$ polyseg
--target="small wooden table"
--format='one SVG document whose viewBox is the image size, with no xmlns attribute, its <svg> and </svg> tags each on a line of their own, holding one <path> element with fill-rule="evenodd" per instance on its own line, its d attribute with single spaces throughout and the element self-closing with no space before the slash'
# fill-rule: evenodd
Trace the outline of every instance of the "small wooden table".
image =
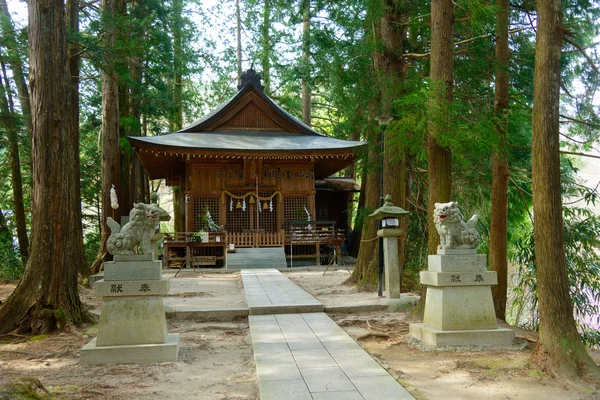
<svg viewBox="0 0 600 400">
<path fill-rule="evenodd" d="M 179 268 L 174 277 L 176 277 L 181 270 L 185 267 L 191 265 L 195 274 L 197 274 L 196 269 L 196 265 L 194 262 L 194 248 L 200 247 L 201 242 L 192 241 L 188 241 L 185 243 L 186 251 L 186 257 Z M 204 277 L 201 271 L 198 271 L 202 277 Z"/>
<path fill-rule="evenodd" d="M 336 233 L 330 241 L 330 242 L 334 247 L 334 254 L 327 267 L 323 274 L 324 275 L 328 270 L 330 266 L 332 266 L 332 270 L 334 273 L 338 265 L 338 261 L 344 266 L 349 274 L 351 273 L 342 258 L 341 253 L 341 248 L 345 241 L 344 235 L 340 233 Z"/>
</svg>

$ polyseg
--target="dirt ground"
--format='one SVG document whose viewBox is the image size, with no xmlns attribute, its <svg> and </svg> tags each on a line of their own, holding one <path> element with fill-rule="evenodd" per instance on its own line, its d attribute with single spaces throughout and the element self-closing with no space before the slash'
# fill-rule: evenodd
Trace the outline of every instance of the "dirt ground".
<svg viewBox="0 0 600 400">
<path fill-rule="evenodd" d="M 27 381 L 40 395 L 65 399 L 249 399 L 259 399 L 247 321 L 202 323 L 168 320 L 168 329 L 181 335 L 180 362 L 155 365 L 79 366 L 78 361 L 79 349 L 95 335 L 97 327 L 92 325 L 49 336 L 0 336 L 0 387 L 26 376 L 38 379 L 42 389 Z M 407 337 L 408 325 L 407 315 L 402 313 L 370 312 L 357 314 L 335 314 L 330 316 L 352 336 L 418 399 L 549 399 L 584 400 L 600 398 L 600 393 L 589 386 L 553 380 L 530 365 L 531 349 L 535 334 L 518 330 L 519 345 L 510 350 L 424 351 Z M 355 304 L 375 304 L 381 301 L 374 293 L 356 292 L 352 287 L 341 284 L 348 275 L 343 269 L 323 276 L 321 271 L 296 270 L 285 274 L 328 306 Z M 195 274 L 182 274 L 186 281 L 173 286 L 178 288 L 171 300 L 192 299 L 208 308 L 215 308 L 215 304 L 228 304 L 231 308 L 239 303 L 240 282 L 237 274 L 205 274 L 205 283 L 194 282 Z M 97 313 L 100 303 L 91 289 L 80 288 L 81 299 Z M 14 283 L 0 284 L 0 300 L 4 300 L 15 287 Z M 590 354 L 600 363 L 600 351 L 594 349 Z M 0 400 L 5 398 L 0 388 Z M 212 279 L 220 284 L 211 285 Z"/>
<path fill-rule="evenodd" d="M 352 286 L 342 284 L 350 275 L 347 270 L 342 267 L 338 267 L 335 272 L 330 270 L 326 272 L 322 269 L 312 268 L 289 271 L 283 274 L 310 293 L 327 307 L 364 305 L 385 304 L 385 298 L 376 296 L 378 294 L 371 292 L 360 292 Z"/>
</svg>

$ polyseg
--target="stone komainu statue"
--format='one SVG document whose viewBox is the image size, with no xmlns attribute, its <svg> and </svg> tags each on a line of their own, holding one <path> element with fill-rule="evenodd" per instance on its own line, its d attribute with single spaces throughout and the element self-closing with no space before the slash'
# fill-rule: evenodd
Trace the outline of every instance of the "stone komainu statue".
<svg viewBox="0 0 600 400">
<path fill-rule="evenodd" d="M 135 203 L 129 215 L 129 222 L 122 227 L 110 217 L 107 218 L 107 224 L 111 230 L 111 234 L 107 241 L 108 252 L 113 255 L 128 255 L 133 254 L 133 247 L 140 246 L 143 254 L 151 254 L 153 251 L 151 244 L 151 240 L 157 228 L 161 217 L 168 217 L 168 213 L 157 205 L 153 204 Z"/>
<path fill-rule="evenodd" d="M 474 249 L 480 244 L 480 236 L 475 227 L 478 220 L 478 215 L 473 215 L 466 223 L 462 218 L 456 202 L 449 202 L 447 203 L 435 203 L 434 213 L 433 217 L 436 228 L 440 237 L 440 244 L 437 249 Z"/>
</svg>

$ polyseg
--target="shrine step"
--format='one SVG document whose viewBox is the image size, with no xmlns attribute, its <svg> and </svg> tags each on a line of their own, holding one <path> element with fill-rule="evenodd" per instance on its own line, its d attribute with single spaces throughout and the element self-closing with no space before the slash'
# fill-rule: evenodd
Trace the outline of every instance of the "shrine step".
<svg viewBox="0 0 600 400">
<path fill-rule="evenodd" d="M 263 248 L 240 248 L 236 249 L 236 253 L 229 253 L 227 256 L 227 269 L 269 268 L 273 268 L 278 269 L 287 267 L 284 250 L 284 247 L 265 247 Z"/>
</svg>

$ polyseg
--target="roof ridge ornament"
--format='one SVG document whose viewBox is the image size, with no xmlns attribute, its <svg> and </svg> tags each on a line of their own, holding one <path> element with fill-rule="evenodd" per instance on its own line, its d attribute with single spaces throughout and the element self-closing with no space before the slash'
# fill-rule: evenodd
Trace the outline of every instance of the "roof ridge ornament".
<svg viewBox="0 0 600 400">
<path fill-rule="evenodd" d="M 242 73 L 241 78 L 241 83 L 237 86 L 238 90 L 242 90 L 246 85 L 252 85 L 257 91 L 264 92 L 264 87 L 261 83 L 262 77 L 259 73 L 258 75 L 252 67 L 246 71 Z"/>
</svg>

